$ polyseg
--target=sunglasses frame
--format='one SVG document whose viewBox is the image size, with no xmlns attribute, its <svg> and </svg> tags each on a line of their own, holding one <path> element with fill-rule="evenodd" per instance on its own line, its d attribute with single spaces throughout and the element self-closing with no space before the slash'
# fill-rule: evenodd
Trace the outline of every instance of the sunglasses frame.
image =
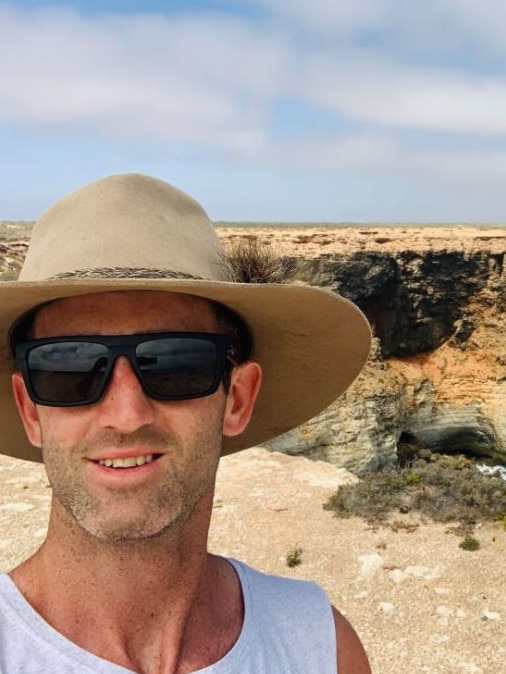
<svg viewBox="0 0 506 674">
<path fill-rule="evenodd" d="M 163 401 L 172 401 L 194 399 L 211 395 L 217 391 L 222 380 L 237 363 L 237 352 L 231 344 L 228 335 L 204 332 L 157 332 L 128 335 L 98 335 L 58 336 L 19 342 L 15 347 L 15 361 L 22 374 L 27 391 L 31 399 L 35 404 L 54 407 L 76 407 L 94 404 L 99 401 L 104 394 L 109 384 L 111 375 L 118 357 L 125 356 L 128 360 L 146 396 L 153 399 Z M 103 379 L 95 395 L 83 401 L 75 402 L 57 402 L 49 401 L 39 397 L 33 388 L 28 361 L 29 352 L 38 346 L 70 342 L 89 342 L 105 346 L 108 352 L 108 362 L 103 374 Z M 142 371 L 138 364 L 135 351 L 137 346 L 145 342 L 172 338 L 176 339 L 187 338 L 199 339 L 213 343 L 216 347 L 216 360 L 212 384 L 202 392 L 167 396 L 160 396 L 152 393 L 147 387 L 144 380 Z"/>
</svg>

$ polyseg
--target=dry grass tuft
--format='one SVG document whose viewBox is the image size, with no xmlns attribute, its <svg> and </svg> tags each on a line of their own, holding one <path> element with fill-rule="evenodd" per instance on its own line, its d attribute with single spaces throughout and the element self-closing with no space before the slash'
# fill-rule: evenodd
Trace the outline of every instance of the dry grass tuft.
<svg viewBox="0 0 506 674">
<path fill-rule="evenodd" d="M 293 568 L 301 564 L 302 560 L 302 556 L 303 550 L 300 546 L 297 546 L 287 552 L 286 557 L 286 563 L 288 567 Z"/>
<path fill-rule="evenodd" d="M 259 284 L 271 283 L 278 284 L 286 283 L 292 280 L 297 270 L 294 260 L 277 255 L 268 243 L 261 243 L 257 237 L 249 236 L 230 243 L 222 261 L 223 266 L 233 282 Z"/>
</svg>

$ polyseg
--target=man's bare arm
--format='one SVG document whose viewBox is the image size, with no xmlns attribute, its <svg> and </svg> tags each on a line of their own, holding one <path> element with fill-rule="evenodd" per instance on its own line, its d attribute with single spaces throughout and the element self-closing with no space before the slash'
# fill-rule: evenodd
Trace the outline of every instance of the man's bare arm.
<svg viewBox="0 0 506 674">
<path fill-rule="evenodd" d="M 371 674 L 371 670 L 368 659 L 362 644 L 354 629 L 345 617 L 336 609 L 332 607 L 336 630 L 337 646 L 337 660 L 338 674 Z"/>
</svg>

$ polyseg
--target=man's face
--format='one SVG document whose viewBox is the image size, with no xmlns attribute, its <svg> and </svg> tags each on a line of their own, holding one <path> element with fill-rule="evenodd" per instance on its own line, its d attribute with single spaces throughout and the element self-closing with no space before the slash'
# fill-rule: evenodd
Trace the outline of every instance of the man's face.
<svg viewBox="0 0 506 674">
<path fill-rule="evenodd" d="M 14 377 L 14 391 L 29 437 L 33 443 L 42 447 L 43 457 L 55 501 L 55 507 L 65 519 L 71 517 L 93 536 L 108 540 L 134 540 L 156 536 L 187 521 L 202 498 L 212 496 L 223 431 L 241 432 L 233 423 L 239 400 L 234 400 L 234 384 L 228 397 L 221 386 L 215 394 L 201 398 L 174 402 L 158 401 L 146 396 L 127 359 L 121 355 L 116 363 L 108 386 L 101 399 L 95 404 L 69 408 L 37 406 L 30 401 L 19 372 Z M 184 331 L 218 332 L 210 303 L 198 298 L 159 292 L 117 292 L 90 295 L 60 300 L 41 309 L 36 316 L 34 330 L 36 338 L 57 336 L 134 334 L 143 332 Z M 118 465 L 118 458 L 136 467 L 110 466 L 111 461 Z M 251 391 L 254 400 L 257 386 L 255 381 Z"/>
</svg>

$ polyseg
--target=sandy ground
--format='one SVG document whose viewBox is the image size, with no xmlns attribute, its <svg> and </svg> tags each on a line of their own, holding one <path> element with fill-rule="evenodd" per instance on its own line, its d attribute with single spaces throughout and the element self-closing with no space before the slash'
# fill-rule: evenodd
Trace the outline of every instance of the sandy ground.
<svg viewBox="0 0 506 674">
<path fill-rule="evenodd" d="M 396 531 L 390 528 L 373 529 L 360 519 L 340 520 L 321 507 L 338 485 L 353 478 L 349 473 L 328 464 L 277 454 L 255 448 L 226 458 L 220 466 L 209 546 L 213 551 L 239 558 L 265 571 L 316 580 L 327 590 L 333 602 L 348 616 L 363 639 L 375 674 L 465 674 L 500 674 L 506 670 L 506 532 L 502 524 L 492 523 L 479 527 L 474 535 L 481 541 L 481 548 L 474 552 L 462 551 L 458 545 L 461 538 L 447 531 L 448 527 L 428 522 L 418 523 L 407 515 L 395 514 Z M 2 457 L 0 461 L 1 492 L 0 497 L 0 571 L 8 570 L 39 545 L 45 534 L 50 492 L 41 466 Z M 302 548 L 301 564 L 293 569 L 286 565 L 286 554 L 298 547 Z"/>
</svg>

